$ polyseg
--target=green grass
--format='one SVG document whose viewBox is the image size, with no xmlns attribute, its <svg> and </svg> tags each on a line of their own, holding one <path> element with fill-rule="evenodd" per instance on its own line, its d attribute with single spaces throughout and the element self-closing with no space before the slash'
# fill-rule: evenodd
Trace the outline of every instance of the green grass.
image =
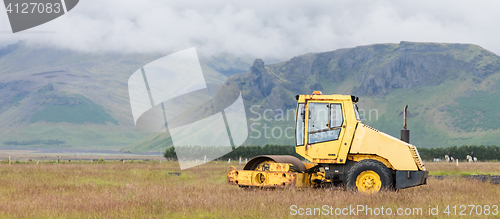
<svg viewBox="0 0 500 219">
<path fill-rule="evenodd" d="M 462 176 L 479 175 L 500 175 L 500 172 L 491 172 L 475 171 L 471 171 L 463 172 L 459 170 L 454 170 L 450 171 L 431 171 L 430 170 L 429 175 L 446 176 Z"/>
<path fill-rule="evenodd" d="M 474 163 L 464 162 L 459 162 L 459 164 L 457 167 L 455 162 L 450 163 L 444 162 L 428 162 L 424 165 L 428 166 L 429 175 L 446 176 L 459 176 L 482 175 L 500 175 L 500 167 L 498 162 L 472 162 Z"/>
<path fill-rule="evenodd" d="M 43 109 L 35 113 L 30 119 L 30 123 L 35 123 L 39 121 L 52 122 L 58 123 L 61 122 L 65 122 L 79 124 L 91 123 L 96 124 L 105 124 L 109 122 L 116 125 L 119 123 L 110 115 L 109 115 L 103 107 L 95 103 L 82 95 L 74 94 L 75 95 L 55 96 L 42 105 Z"/>
<path fill-rule="evenodd" d="M 462 97 L 456 98 L 457 106 L 448 106 L 448 110 L 453 118 L 455 118 L 452 123 L 455 126 L 465 131 L 488 130 L 492 130 L 499 129 L 500 115 L 500 101 L 500 91 L 493 92 L 481 91 L 473 91 L 470 95 Z"/>
</svg>

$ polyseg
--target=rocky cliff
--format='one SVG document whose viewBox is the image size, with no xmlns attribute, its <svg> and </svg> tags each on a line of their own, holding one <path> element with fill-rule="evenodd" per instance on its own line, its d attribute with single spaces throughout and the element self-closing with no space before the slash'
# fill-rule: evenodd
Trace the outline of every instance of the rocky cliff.
<svg viewBox="0 0 500 219">
<path fill-rule="evenodd" d="M 487 91 L 493 96 L 498 90 L 497 86 L 500 73 L 500 57 L 476 45 L 464 44 L 402 42 L 398 44 L 378 44 L 298 56 L 281 63 L 265 65 L 263 60 L 256 59 L 248 73 L 234 75 L 228 80 L 241 89 L 247 106 L 260 106 L 247 111 L 250 117 L 256 118 L 267 109 L 268 117 L 276 116 L 283 111 L 295 108 L 296 102 L 294 98 L 295 94 L 309 94 L 318 89 L 324 93 L 349 94 L 360 96 L 363 101 L 359 104 L 367 110 L 377 111 L 377 120 L 366 120 L 365 123 L 376 125 L 393 135 L 398 136 L 401 112 L 405 102 L 410 104 L 410 115 L 416 121 L 425 121 L 426 123 L 412 125 L 417 135 L 413 137 L 417 142 L 429 147 L 461 143 L 460 139 L 465 135 L 474 144 L 494 144 L 495 140 L 490 137 L 490 132 L 485 132 L 485 122 L 477 122 L 484 117 L 482 112 L 498 110 L 491 104 L 483 103 L 487 109 L 477 109 L 472 106 L 464 106 L 464 98 L 474 99 L 474 95 Z M 265 121 L 261 119 L 260 123 L 268 123 L 269 127 L 285 127 L 293 125 L 293 121 L 284 122 L 278 121 Z M 253 139 L 252 143 L 279 142 L 273 138 L 267 139 Z M 483 130 L 478 132 L 468 132 L 457 137 L 458 133 L 464 133 L 464 130 Z M 499 132 L 498 127 L 493 130 L 489 124 L 489 131 Z M 293 144 L 293 139 L 280 141 Z M 492 113 L 495 115 L 493 119 L 498 122 L 497 113 Z M 470 114 L 477 114 L 477 118 L 470 118 Z M 424 133 L 430 133 L 427 137 Z"/>
</svg>

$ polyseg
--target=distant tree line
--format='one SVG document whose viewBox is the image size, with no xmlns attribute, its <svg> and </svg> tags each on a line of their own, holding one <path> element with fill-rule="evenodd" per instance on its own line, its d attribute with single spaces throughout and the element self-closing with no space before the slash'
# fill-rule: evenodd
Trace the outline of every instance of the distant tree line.
<svg viewBox="0 0 500 219">
<path fill-rule="evenodd" d="M 455 146 L 443 148 L 418 148 L 418 152 L 423 160 L 432 160 L 435 158 L 439 158 L 443 159 L 445 155 L 446 155 L 450 152 L 452 157 L 455 159 L 464 160 L 466 159 L 466 156 L 471 154 L 471 152 L 474 152 L 474 156 L 478 158 L 478 160 L 482 161 L 487 160 L 500 160 L 500 146 L 487 146 L 481 145 L 479 146 L 473 145 L 469 146 L 461 146 L 459 147 Z"/>
<path fill-rule="evenodd" d="M 171 147 L 166 150 L 163 156 L 168 159 L 177 159 L 176 150 L 185 158 L 194 160 L 195 159 L 202 159 L 205 155 L 208 157 L 219 157 L 213 154 L 223 154 L 225 152 L 231 151 L 218 159 L 226 160 L 230 158 L 234 160 L 240 158 L 252 158 L 259 155 L 291 155 L 299 158 L 303 158 L 301 156 L 295 153 L 295 147 L 288 145 L 266 145 L 264 146 L 240 146 L 234 149 L 230 147 L 211 146 L 207 147 L 199 146 L 183 146 Z"/>
<path fill-rule="evenodd" d="M 164 154 L 165 158 L 176 160 L 177 159 L 176 152 L 176 148 L 183 154 L 183 158 L 190 159 L 203 159 L 204 156 L 211 157 L 218 157 L 217 154 L 223 154 L 228 151 L 232 151 L 217 159 L 226 160 L 230 158 L 234 160 L 240 157 L 245 158 L 252 158 L 259 155 L 291 155 L 301 159 L 304 159 L 295 152 L 295 147 L 291 145 L 266 145 L 264 146 L 242 146 L 238 147 L 233 150 L 231 147 L 224 147 L 212 146 L 208 147 L 196 146 L 185 146 L 171 147 L 166 150 Z M 442 158 L 450 152 L 454 159 L 465 160 L 466 156 L 474 152 L 474 156 L 478 158 L 480 161 L 489 160 L 500 160 L 500 146 L 489 146 L 479 145 L 481 146 L 472 145 L 470 146 L 461 146 L 459 147 L 455 146 L 444 148 L 418 148 L 418 151 L 422 159 L 429 161 L 435 158 Z"/>
<path fill-rule="evenodd" d="M 6 141 L 2 143 L 5 145 L 13 146 L 17 146 L 21 145 L 23 146 L 30 145 L 38 145 L 42 144 L 49 145 L 54 145 L 65 144 L 65 141 L 61 141 L 56 139 L 57 140 L 40 140 L 22 141 Z"/>
</svg>

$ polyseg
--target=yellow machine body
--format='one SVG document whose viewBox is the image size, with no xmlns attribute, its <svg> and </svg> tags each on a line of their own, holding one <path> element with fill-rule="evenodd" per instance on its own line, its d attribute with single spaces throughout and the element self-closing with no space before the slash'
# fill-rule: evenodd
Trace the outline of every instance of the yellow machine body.
<svg viewBox="0 0 500 219">
<path fill-rule="evenodd" d="M 233 167 L 231 171 L 229 171 L 228 176 L 228 181 L 230 184 L 237 185 L 257 186 L 266 187 L 307 187 L 311 185 L 309 179 L 311 175 L 310 173 L 304 173 L 290 172 L 289 169 L 290 164 L 284 163 L 273 163 L 269 164 L 270 168 L 264 171 L 244 170 L 237 170 Z"/>
<path fill-rule="evenodd" d="M 338 140 L 334 141 L 329 141 L 313 144 L 306 144 L 296 147 L 297 154 L 314 163 L 327 163 L 342 164 L 346 162 L 350 156 L 352 158 L 358 157 L 367 158 L 366 156 L 357 156 L 360 155 L 368 155 L 377 156 L 387 161 L 393 170 L 425 170 L 421 161 L 416 154 L 415 146 L 409 144 L 366 125 L 357 120 L 353 102 L 351 96 L 347 95 L 301 95 L 298 100 L 298 104 L 308 102 L 305 106 L 305 117 L 309 118 L 309 110 L 310 103 L 317 103 L 340 104 L 344 118 Z M 305 119 L 305 133 L 310 132 L 309 127 L 309 120 Z M 304 135 L 305 142 L 308 142 L 309 135 Z M 301 110 L 298 106 L 297 111 Z"/>
<path fill-rule="evenodd" d="M 231 169 L 228 173 L 228 182 L 235 185 L 246 186 L 271 187 L 289 186 L 300 187 L 317 186 L 325 183 L 338 182 L 356 188 L 360 191 L 377 191 L 381 188 L 405 188 L 422 184 L 426 184 L 427 172 L 415 146 L 386 134 L 361 123 L 356 104 L 358 98 L 350 95 L 323 95 L 319 92 L 315 91 L 313 95 L 300 95 L 296 97 L 298 101 L 295 128 L 295 137 L 296 153 L 313 163 L 304 164 L 294 157 L 263 156 L 257 157 L 248 162 L 243 170 Z"/>
<path fill-rule="evenodd" d="M 425 170 L 423 163 L 418 155 L 416 147 L 377 130 L 361 123 L 359 123 L 349 152 L 349 157 L 354 157 L 365 154 L 375 155 L 383 159 L 387 160 L 389 164 L 385 164 L 394 170 L 408 170 L 412 171 Z"/>
<path fill-rule="evenodd" d="M 271 168 L 264 170 L 260 171 L 252 170 L 238 170 L 234 167 L 231 167 L 228 173 L 228 183 L 234 185 L 248 186 L 271 187 L 299 187 L 297 188 L 315 186 L 315 180 L 325 180 L 324 173 L 320 172 L 312 173 L 306 173 L 290 172 L 290 164 L 286 163 L 272 163 L 268 165 Z"/>
</svg>

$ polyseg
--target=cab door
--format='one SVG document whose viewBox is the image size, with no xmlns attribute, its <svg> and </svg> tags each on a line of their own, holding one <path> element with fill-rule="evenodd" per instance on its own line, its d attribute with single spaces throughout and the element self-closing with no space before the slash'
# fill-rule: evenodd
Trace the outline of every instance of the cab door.
<svg viewBox="0 0 500 219">
<path fill-rule="evenodd" d="M 324 102 L 318 101 L 312 102 L 312 101 L 308 103 L 307 121 L 308 120 L 306 129 L 307 137 L 306 155 L 313 158 L 313 162 L 324 163 L 334 162 L 337 158 L 341 145 L 342 140 L 345 134 L 346 120 L 344 117 L 343 109 L 343 105 L 341 101 L 335 102 Z"/>
</svg>

